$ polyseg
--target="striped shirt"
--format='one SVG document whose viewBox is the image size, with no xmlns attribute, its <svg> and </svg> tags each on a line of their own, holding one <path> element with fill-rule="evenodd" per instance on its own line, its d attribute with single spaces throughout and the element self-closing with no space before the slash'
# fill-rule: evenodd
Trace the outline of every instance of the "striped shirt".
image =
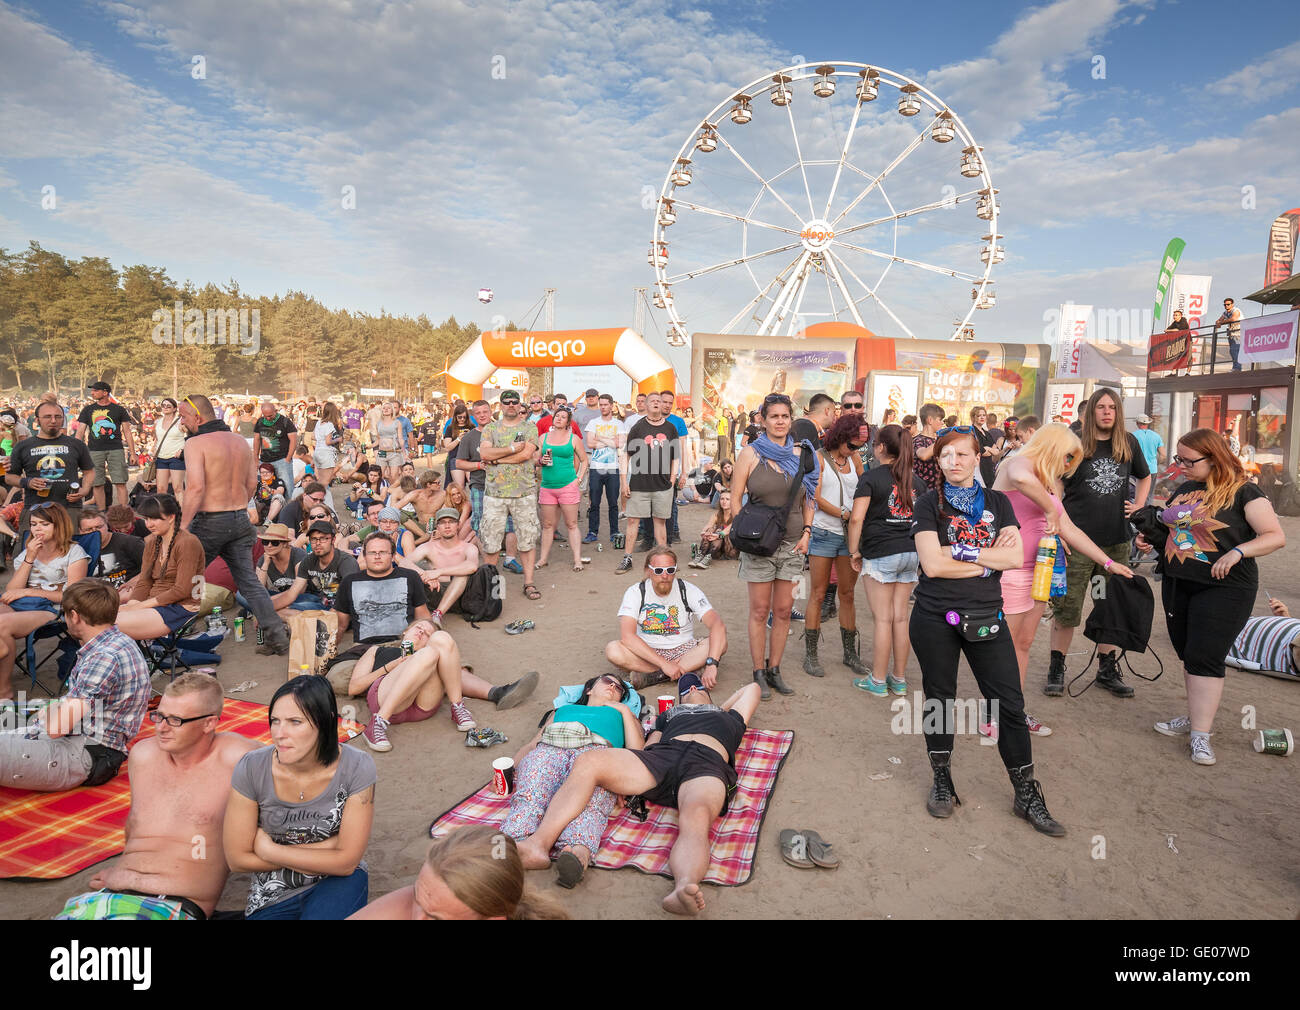
<svg viewBox="0 0 1300 1010">
<path fill-rule="evenodd" d="M 1250 618 L 1234 643 L 1228 655 L 1229 665 L 1245 664 L 1239 668 L 1253 670 L 1265 670 L 1300 678 L 1300 672 L 1293 660 L 1291 644 L 1300 633 L 1300 618 L 1268 616 Z"/>
</svg>

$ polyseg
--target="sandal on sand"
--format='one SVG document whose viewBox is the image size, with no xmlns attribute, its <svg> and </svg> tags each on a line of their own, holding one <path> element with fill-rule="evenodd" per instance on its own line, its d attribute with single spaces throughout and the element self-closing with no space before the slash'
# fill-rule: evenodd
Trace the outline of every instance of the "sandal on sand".
<svg viewBox="0 0 1300 1010">
<path fill-rule="evenodd" d="M 537 600 L 541 598 L 541 594 L 534 583 L 528 583 L 523 586 L 523 594 L 530 600 Z"/>
<path fill-rule="evenodd" d="M 839 857 L 832 852 L 832 845 L 824 841 L 816 831 L 804 829 L 802 833 L 806 841 L 806 851 L 809 858 L 816 866 L 828 869 L 836 869 L 839 865 Z"/>
<path fill-rule="evenodd" d="M 799 868 L 815 868 L 816 864 L 806 856 L 801 858 L 796 854 L 797 850 L 806 852 L 807 848 L 806 840 L 801 833 L 793 829 L 785 829 L 780 832 L 780 842 L 782 857 L 789 865 Z"/>
<path fill-rule="evenodd" d="M 572 889 L 583 879 L 585 868 L 579 858 L 570 850 L 564 850 L 557 858 L 555 864 L 558 876 L 557 882 L 561 887 Z"/>
<path fill-rule="evenodd" d="M 584 571 L 584 566 L 580 563 L 574 565 L 572 570 L 575 572 L 580 572 Z"/>
<path fill-rule="evenodd" d="M 517 635 L 532 629 L 536 626 L 533 621 L 524 619 L 512 622 L 505 627 L 505 633 L 512 635 Z"/>
</svg>

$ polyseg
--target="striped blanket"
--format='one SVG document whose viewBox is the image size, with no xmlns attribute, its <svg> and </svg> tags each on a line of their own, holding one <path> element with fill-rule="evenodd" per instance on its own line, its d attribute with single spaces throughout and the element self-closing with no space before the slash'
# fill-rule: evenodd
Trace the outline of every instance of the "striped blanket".
<svg viewBox="0 0 1300 1010">
<path fill-rule="evenodd" d="M 1227 665 L 1251 672 L 1275 673 L 1290 679 L 1300 679 L 1300 672 L 1294 664 L 1290 645 L 1300 632 L 1300 618 L 1268 616 L 1250 618 L 1234 643 L 1226 660 Z"/>
<path fill-rule="evenodd" d="M 714 822 L 710 832 L 711 864 L 702 882 L 726 886 L 744 884 L 752 873 L 754 853 L 772 789 L 795 736 L 793 731 L 751 730 L 745 734 L 736 759 L 738 786 L 727 814 Z M 677 810 L 647 802 L 648 819 L 642 823 L 624 811 L 610 821 L 593 865 L 600 868 L 615 869 L 631 866 L 646 873 L 670 877 L 667 860 L 678 833 Z M 430 827 L 430 836 L 439 837 L 459 827 L 478 824 L 499 825 L 504 821 L 510 800 L 493 795 L 490 783 L 438 817 Z"/>
</svg>

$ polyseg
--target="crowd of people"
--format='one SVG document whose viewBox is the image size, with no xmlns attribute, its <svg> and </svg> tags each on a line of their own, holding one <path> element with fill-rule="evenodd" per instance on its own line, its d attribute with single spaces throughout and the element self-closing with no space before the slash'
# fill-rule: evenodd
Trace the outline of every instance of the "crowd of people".
<svg viewBox="0 0 1300 1010">
<path fill-rule="evenodd" d="M 1079 430 L 1029 417 L 998 419 L 976 406 L 965 425 L 930 402 L 915 415 L 868 424 L 859 390 L 798 405 L 782 392 L 766 396 L 743 432 L 726 410 L 710 434 L 669 390 L 639 394 L 631 405 L 590 388 L 578 402 L 504 389 L 495 403 L 225 402 L 196 393 L 135 413 L 99 381 L 81 408 L 53 397 L 5 411 L 15 573 L 0 598 L 0 706 L 15 705 L 14 673 L 33 632 L 63 633 L 77 653 L 63 693 L 21 734 L 0 735 L 0 783 L 49 792 L 108 781 L 128 761 L 133 803 L 123 856 L 68 902 L 62 918 L 212 918 L 230 870 L 251 873 L 247 918 L 562 918 L 563 910 L 527 887 L 527 872 L 553 866 L 562 887 L 580 882 L 619 801 L 637 797 L 679 809 L 666 911 L 691 916 L 703 909 L 710 825 L 726 812 L 737 785 L 736 754 L 761 703 L 794 692 L 781 668 L 792 623 L 803 623 L 803 673 L 827 677 L 822 625 L 837 620 L 844 668 L 868 697 L 905 697 L 914 652 L 926 701 L 941 717 L 923 722 L 932 779 L 926 810 L 949 819 L 960 804 L 952 777 L 959 659 L 965 656 L 984 699 L 977 731 L 1000 751 L 1018 816 L 1051 837 L 1067 831 L 1048 811 L 1032 744 L 1053 731 L 1025 710 L 1025 690 L 1061 696 L 1071 638 L 1099 584 L 1133 577 L 1131 551 L 1154 551 L 1170 637 L 1184 666 L 1189 710 L 1156 724 L 1157 733 L 1187 737 L 1193 762 L 1214 764 L 1210 740 L 1228 656 L 1249 618 L 1261 558 L 1286 542 L 1273 511 L 1221 434 L 1201 428 L 1180 437 L 1174 458 L 1186 477 L 1135 540 L 1131 526 L 1150 498 L 1149 441 L 1128 432 L 1118 394 L 1103 387 L 1084 404 Z M 515 758 L 516 784 L 501 831 L 462 830 L 435 842 L 413 885 L 371 902 L 365 855 L 373 826 L 379 755 L 416 738 L 397 726 L 433 720 L 445 697 L 455 731 L 478 730 L 468 701 L 510 709 L 531 697 L 538 674 L 496 685 L 463 663 L 453 622 L 483 585 L 503 593 L 496 565 L 522 576 L 522 599 L 542 598 L 535 574 L 566 541 L 573 572 L 586 572 L 585 546 L 602 541 L 601 512 L 619 575 L 644 551 L 639 580 L 624 590 L 604 653 L 609 671 L 564 689 Z M 333 610 L 339 636 L 353 636 L 315 673 L 294 677 L 276 691 L 268 709 L 270 747 L 218 730 L 224 695 L 215 677 L 186 672 L 153 699 L 147 644 L 191 629 L 210 604 L 207 584 L 226 585 L 265 655 L 285 655 L 295 613 Z M 753 680 L 718 705 L 713 695 L 733 631 L 698 584 L 681 579 L 679 511 L 697 503 L 712 511 L 689 562 L 698 571 L 736 561 Z M 359 747 L 338 742 L 339 697 L 364 697 L 369 714 Z M 1133 698 L 1113 645 L 1100 642 L 1096 684 L 1117 698 Z M 1035 578 L 1041 540 L 1056 540 L 1065 569 L 1048 599 Z M 1030 649 L 1050 603 L 1052 652 L 1042 683 L 1030 682 Z M 195 834 L 223 840 L 205 859 L 176 858 Z M 668 684 L 678 703 L 652 713 L 639 691 Z M 858 580 L 872 621 L 868 656 L 858 626 Z M 146 716 L 158 732 L 128 750 Z"/>
</svg>

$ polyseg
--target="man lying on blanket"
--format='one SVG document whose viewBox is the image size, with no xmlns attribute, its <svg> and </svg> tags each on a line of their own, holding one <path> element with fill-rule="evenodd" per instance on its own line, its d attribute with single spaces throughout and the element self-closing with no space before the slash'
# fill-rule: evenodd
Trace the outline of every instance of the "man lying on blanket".
<svg viewBox="0 0 1300 1010">
<path fill-rule="evenodd" d="M 168 920 L 205 919 L 213 913 L 229 874 L 222 843 L 224 819 L 233 769 L 243 755 L 260 746 L 258 742 L 234 732 L 217 732 L 224 701 L 222 687 L 215 677 L 191 672 L 175 679 L 167 688 L 150 718 L 158 726 L 156 735 L 139 742 L 130 751 L 128 767 L 132 795 L 123 856 L 89 881 L 98 890 L 73 897 L 56 918 L 65 920 L 118 919 Z"/>
<path fill-rule="evenodd" d="M 734 693 L 719 709 L 697 675 L 684 673 L 678 681 L 680 703 L 659 716 L 643 750 L 594 749 L 579 756 L 536 832 L 519 843 L 519 853 L 527 869 L 545 869 L 550 865 L 549 852 L 565 827 L 583 811 L 598 786 L 622 796 L 642 795 L 649 801 L 679 809 L 679 834 L 668 859 L 676 887 L 662 901 L 664 909 L 674 914 L 695 915 L 706 907 L 699 883 L 710 865 L 709 830 L 714 820 L 725 813 L 736 787 L 735 755 L 760 699 L 759 685 L 751 684 Z"/>
</svg>

